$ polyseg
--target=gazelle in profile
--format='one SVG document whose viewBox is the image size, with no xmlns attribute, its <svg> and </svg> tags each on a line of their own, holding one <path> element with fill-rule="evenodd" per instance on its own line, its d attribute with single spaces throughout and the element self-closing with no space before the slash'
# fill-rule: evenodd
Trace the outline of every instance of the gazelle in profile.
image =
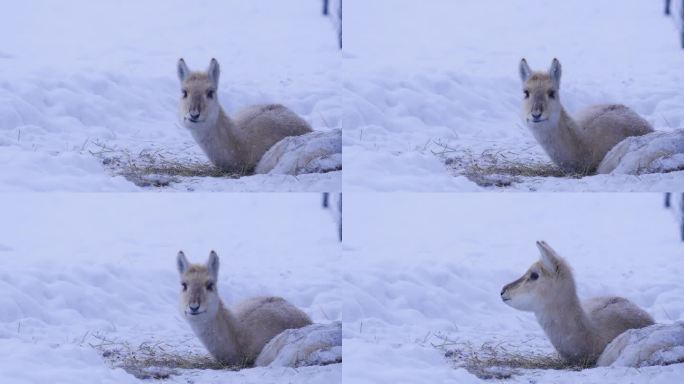
<svg viewBox="0 0 684 384">
<path fill-rule="evenodd" d="M 554 58 L 548 71 L 532 71 L 524 58 L 520 62 L 519 71 L 523 86 L 523 101 L 522 114 L 527 126 L 553 162 L 566 172 L 585 174 L 593 173 L 608 151 L 627 137 L 644 135 L 653 131 L 651 125 L 628 107 L 618 104 L 595 105 L 581 112 L 575 121 L 564 109 L 560 101 L 561 63 Z"/>
<path fill-rule="evenodd" d="M 225 112 L 218 102 L 218 88 L 220 72 L 219 64 L 216 59 L 212 59 L 206 72 L 192 72 L 182 58 L 178 61 L 177 70 L 181 85 L 181 98 L 179 108 L 179 118 L 182 125 L 187 128 L 212 163 L 222 169 L 228 171 L 251 172 L 265 153 L 275 144 L 286 137 L 302 135 L 313 131 L 308 123 L 283 105 L 275 104 L 253 105 L 242 110 L 232 120 Z M 265 173 L 270 169 L 260 169 Z"/>
<path fill-rule="evenodd" d="M 507 305 L 520 310 L 533 312 L 551 342 L 562 358 L 572 363 L 593 365 L 608 343 L 621 333 L 629 329 L 645 327 L 654 324 L 652 317 L 643 310 L 625 298 L 617 297 L 597 297 L 581 302 L 577 295 L 574 277 L 570 266 L 546 242 L 536 242 L 542 258 L 533 264 L 523 276 L 511 283 L 504 286 L 501 292 L 501 298 Z"/>
<path fill-rule="evenodd" d="M 194 332 L 213 357 L 227 365 L 251 365 L 264 347 L 271 339 L 285 330 L 304 327 L 312 323 L 310 317 L 281 297 L 254 297 L 237 304 L 232 310 L 227 308 L 218 295 L 218 279 L 219 259 L 217 254 L 212 250 L 206 264 L 190 264 L 182 251 L 177 254 L 177 265 L 181 280 L 180 310 Z"/>
</svg>

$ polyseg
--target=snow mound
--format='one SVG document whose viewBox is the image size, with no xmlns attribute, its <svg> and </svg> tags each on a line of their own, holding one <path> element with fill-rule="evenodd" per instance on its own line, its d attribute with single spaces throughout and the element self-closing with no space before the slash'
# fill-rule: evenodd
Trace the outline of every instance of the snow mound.
<svg viewBox="0 0 684 384">
<path fill-rule="evenodd" d="M 672 132 L 655 132 L 640 136 L 629 137 L 619 143 L 608 152 L 598 168 L 598 173 L 605 174 L 609 173 L 620 174 L 660 173 L 680 170 L 684 170 L 684 130 L 677 130 Z"/>
<path fill-rule="evenodd" d="M 265 153 L 255 169 L 256 174 L 282 174 L 295 175 L 305 173 L 320 173 L 341 170 L 342 166 L 342 142 L 341 129 L 335 129 L 330 131 L 316 131 L 304 135 L 287 137 L 278 142 Z"/>
<path fill-rule="evenodd" d="M 615 366 L 638 367 L 684 363 L 684 321 L 680 321 L 673 324 L 656 324 L 645 328 L 628 330 L 616 337 L 605 349 L 599 358 L 597 365 L 602 366 Z"/>
<path fill-rule="evenodd" d="M 272 339 L 264 348 L 255 361 L 257 366 L 288 367 L 296 367 L 342 363 L 342 328 L 341 321 L 328 324 L 314 324 L 297 329 L 291 329 L 284 331 Z"/>
</svg>

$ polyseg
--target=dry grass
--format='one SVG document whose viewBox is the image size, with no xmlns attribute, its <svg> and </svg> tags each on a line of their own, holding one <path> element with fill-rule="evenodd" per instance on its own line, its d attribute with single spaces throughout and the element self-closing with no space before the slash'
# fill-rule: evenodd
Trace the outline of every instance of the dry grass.
<svg viewBox="0 0 684 384">
<path fill-rule="evenodd" d="M 205 160 L 191 157 L 179 157 L 177 152 L 172 152 L 165 149 L 144 149 L 137 153 L 133 153 L 125 149 L 113 148 L 99 142 L 92 142 L 98 149 L 89 152 L 101 161 L 103 165 L 115 174 L 122 176 L 139 186 L 146 187 L 164 187 L 174 183 L 180 182 L 180 178 L 191 177 L 205 177 L 238 178 L 252 173 L 248 170 L 236 170 L 232 172 L 226 172 L 214 166 Z"/>
<path fill-rule="evenodd" d="M 561 359 L 559 355 L 530 352 L 530 348 L 523 343 L 518 344 L 499 342 L 487 342 L 480 345 L 474 345 L 469 342 L 452 341 L 443 336 L 439 338 L 442 342 L 432 345 L 445 353 L 445 357 L 457 367 L 462 368 L 482 379 L 509 379 L 514 376 L 522 374 L 527 370 L 566 370 L 577 371 L 594 366 L 590 363 L 582 364 L 570 364 Z"/>
<path fill-rule="evenodd" d="M 436 142 L 440 149 L 432 152 L 442 159 L 447 166 L 457 174 L 462 175 L 481 186 L 488 187 L 506 187 L 521 182 L 523 178 L 546 177 L 555 177 L 578 178 L 585 176 L 585 174 L 568 174 L 550 162 L 546 162 L 533 158 L 528 155 L 500 149 L 489 149 L 479 153 L 474 153 L 470 150 L 453 148 L 444 143 Z"/>
<path fill-rule="evenodd" d="M 179 370 L 197 369 L 230 370 L 236 371 L 246 367 L 246 365 L 228 366 L 217 361 L 207 354 L 200 354 L 188 352 L 179 352 L 174 346 L 161 342 L 145 342 L 135 345 L 123 341 L 111 340 L 99 335 L 93 335 L 95 341 L 88 344 L 98 351 L 112 367 L 122 369 L 140 379 L 166 379 L 173 375 L 180 374 Z"/>
</svg>

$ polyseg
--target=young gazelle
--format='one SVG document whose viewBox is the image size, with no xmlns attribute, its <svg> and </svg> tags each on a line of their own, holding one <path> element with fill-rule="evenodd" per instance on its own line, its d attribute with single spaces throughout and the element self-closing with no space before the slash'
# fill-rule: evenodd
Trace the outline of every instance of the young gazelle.
<svg viewBox="0 0 684 384">
<path fill-rule="evenodd" d="M 520 310 L 533 312 L 551 342 L 562 358 L 573 363 L 594 364 L 608 343 L 621 333 L 629 329 L 646 327 L 655 323 L 650 315 L 628 300 L 620 297 L 596 297 L 582 302 L 578 299 L 573 275 L 570 266 L 544 241 L 536 243 L 542 255 L 540 260 L 532 265 L 524 275 L 517 280 L 503 287 L 501 298 L 507 305 Z"/>
<path fill-rule="evenodd" d="M 586 174 L 594 172 L 608 151 L 627 137 L 644 135 L 654 130 L 649 123 L 625 105 L 595 105 L 580 113 L 575 120 L 567 113 L 561 104 L 559 91 L 561 76 L 561 66 L 558 60 L 554 58 L 548 72 L 531 70 L 524 58 L 518 67 L 523 85 L 523 103 L 522 114 L 528 127 L 554 163 L 567 172 Z"/>
<path fill-rule="evenodd" d="M 179 117 L 181 124 L 187 128 L 212 163 L 218 167 L 227 171 L 251 172 L 265 153 L 275 144 L 286 137 L 302 135 L 313 131 L 308 123 L 283 105 L 277 104 L 256 105 L 248 107 L 240 112 L 232 119 L 225 113 L 218 101 L 218 89 L 220 70 L 217 60 L 212 58 L 207 72 L 191 72 L 182 58 L 178 61 L 178 76 L 181 83 L 181 99 L 179 107 Z M 265 173 L 271 170 L 263 167 L 259 171 Z"/>
<path fill-rule="evenodd" d="M 212 250 L 206 264 L 189 264 L 182 250 L 177 256 L 177 265 L 181 279 L 180 311 L 200 340 L 214 358 L 228 365 L 249 365 L 253 363 L 265 345 L 273 338 L 285 330 L 304 327 L 313 323 L 306 314 L 281 297 L 256 297 L 248 299 L 238 304 L 231 310 L 226 307 L 218 295 L 217 283 L 219 259 L 216 253 Z"/>
</svg>

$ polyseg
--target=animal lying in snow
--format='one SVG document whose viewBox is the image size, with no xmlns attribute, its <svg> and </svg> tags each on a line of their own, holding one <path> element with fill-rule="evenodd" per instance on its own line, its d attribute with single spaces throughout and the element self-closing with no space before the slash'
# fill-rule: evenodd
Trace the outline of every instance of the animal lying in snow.
<svg viewBox="0 0 684 384">
<path fill-rule="evenodd" d="M 220 70 L 218 62 L 213 58 L 206 72 L 190 71 L 182 57 L 178 63 L 178 76 L 181 83 L 181 98 L 179 106 L 179 118 L 182 125 L 187 128 L 212 163 L 225 171 L 246 173 L 254 170 L 258 173 L 268 173 L 277 168 L 281 174 L 285 170 L 292 173 L 316 172 L 320 171 L 314 164 L 316 158 L 329 158 L 339 154 L 341 168 L 341 146 L 325 145 L 318 132 L 313 132 L 308 123 L 285 106 L 278 104 L 253 105 L 237 113 L 234 119 L 229 117 L 218 102 L 218 89 Z M 260 164 L 263 155 L 283 139 L 302 136 L 300 141 L 315 141 L 318 145 L 303 146 L 305 150 L 291 151 L 289 158 L 300 157 L 294 162 L 300 166 L 279 166 L 273 155 L 264 164 Z M 329 135 L 324 138 L 332 143 L 336 140 L 341 141 L 341 133 L 338 129 L 339 139 Z"/>
<path fill-rule="evenodd" d="M 617 336 L 629 329 L 642 328 L 654 324 L 652 317 L 643 310 L 625 298 L 617 297 L 597 297 L 581 302 L 577 295 L 575 282 L 571 268 L 549 245 L 542 241 L 537 243 L 542 258 L 533 264 L 524 275 L 515 281 L 504 286 L 501 292 L 501 298 L 507 305 L 520 310 L 533 312 L 551 342 L 562 358 L 569 362 L 593 365 L 606 346 Z"/>
<path fill-rule="evenodd" d="M 651 125 L 632 110 L 623 105 L 595 105 L 580 113 L 575 121 L 565 110 L 560 101 L 561 64 L 554 58 L 548 71 L 532 71 L 524 58 L 519 66 L 520 77 L 523 84 L 523 103 L 522 114 L 527 126 L 554 163 L 566 172 L 585 174 L 594 173 L 608 152 L 619 143 L 628 137 L 644 135 L 654 131 Z"/>
<path fill-rule="evenodd" d="M 177 265 L 181 279 L 180 309 L 183 316 L 190 325 L 194 332 L 213 357 L 227 365 L 251 365 L 256 361 L 258 365 L 268 365 L 275 361 L 282 365 L 303 365 L 308 362 L 317 363 L 316 356 L 327 356 L 338 347 L 341 354 L 341 326 L 324 328 L 314 325 L 308 315 L 281 297 L 256 297 L 248 299 L 229 309 L 218 296 L 218 279 L 219 259 L 217 254 L 212 251 L 206 264 L 190 264 L 182 251 L 177 254 Z M 287 330 L 299 330 L 299 334 L 309 335 L 304 342 L 299 341 L 291 346 L 286 345 L 288 340 L 282 340 L 278 335 Z M 277 345 L 268 348 L 268 355 L 261 357 L 262 349 L 275 338 L 279 341 Z M 340 338 L 334 338 L 334 332 L 339 332 Z M 290 353 L 295 356 L 284 356 Z"/>
</svg>

